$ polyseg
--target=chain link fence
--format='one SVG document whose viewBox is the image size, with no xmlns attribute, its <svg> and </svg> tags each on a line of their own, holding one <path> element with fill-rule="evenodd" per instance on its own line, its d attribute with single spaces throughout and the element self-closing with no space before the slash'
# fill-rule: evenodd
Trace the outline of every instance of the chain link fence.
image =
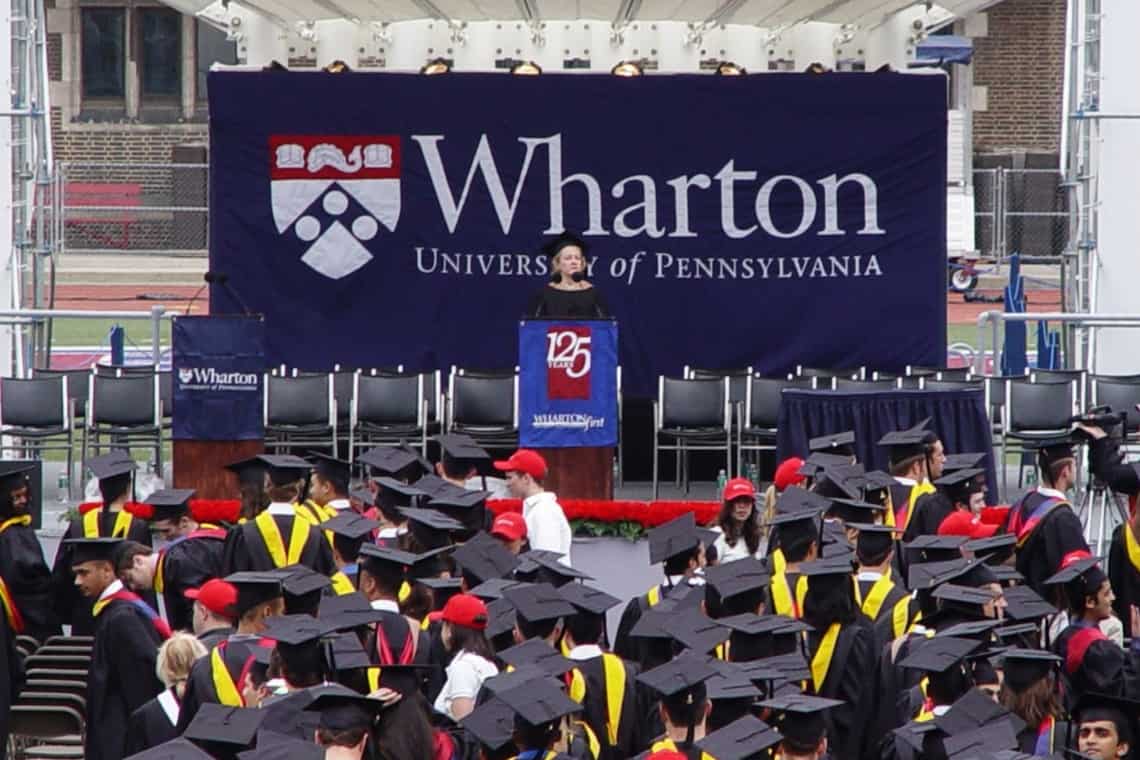
<svg viewBox="0 0 1140 760">
<path fill-rule="evenodd" d="M 54 195 L 57 199 L 61 253 L 206 256 L 208 244 L 208 164 L 203 162 L 204 153 L 197 161 L 158 163 L 108 163 L 78 162 L 58 163 Z"/>
<path fill-rule="evenodd" d="M 975 234 L 976 248 L 983 259 L 1003 263 L 1011 253 L 1020 253 L 1024 262 L 1059 263 L 1068 244 L 1069 226 L 1068 194 L 1063 184 L 1063 175 L 1056 168 L 1008 167 L 1000 164 L 1009 161 L 1009 156 L 982 157 L 977 162 L 985 164 L 988 157 L 999 165 L 977 168 L 973 172 L 975 207 Z"/>
</svg>

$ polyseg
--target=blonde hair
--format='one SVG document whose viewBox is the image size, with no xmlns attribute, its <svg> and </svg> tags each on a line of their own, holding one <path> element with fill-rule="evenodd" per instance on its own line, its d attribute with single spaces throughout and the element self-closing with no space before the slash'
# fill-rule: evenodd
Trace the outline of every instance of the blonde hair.
<svg viewBox="0 0 1140 760">
<path fill-rule="evenodd" d="M 162 644 L 158 651 L 156 667 L 156 674 L 160 681 L 169 688 L 173 686 L 181 695 L 194 662 L 208 653 L 205 647 L 194 635 L 183 632 L 176 632 Z"/>
<path fill-rule="evenodd" d="M 764 506 L 761 518 L 761 526 L 762 530 L 767 529 L 776 513 L 776 503 L 779 493 L 774 483 L 773 484 L 766 489 L 764 496 Z"/>
</svg>

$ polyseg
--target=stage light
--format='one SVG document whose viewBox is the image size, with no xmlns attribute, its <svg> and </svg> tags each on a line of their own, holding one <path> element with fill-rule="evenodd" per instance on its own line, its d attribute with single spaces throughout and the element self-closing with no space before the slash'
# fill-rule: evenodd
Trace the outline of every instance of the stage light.
<svg viewBox="0 0 1140 760">
<path fill-rule="evenodd" d="M 445 74 L 451 72 L 451 63 L 447 59 L 441 58 L 435 58 L 420 68 L 420 74 L 429 75 Z"/>
<path fill-rule="evenodd" d="M 746 69 L 730 61 L 722 61 L 716 66 L 715 74 L 719 76 L 742 76 L 747 74 Z"/>
<path fill-rule="evenodd" d="M 542 71 L 541 67 L 533 61 L 521 61 L 513 65 L 510 69 L 510 73 L 516 75 L 541 75 Z"/>
<path fill-rule="evenodd" d="M 621 61 L 611 69 L 611 74 L 616 76 L 625 77 L 632 77 L 641 76 L 643 72 L 640 64 L 635 61 Z"/>
<path fill-rule="evenodd" d="M 338 74 L 351 72 L 351 69 L 343 60 L 337 59 L 326 65 L 323 70 L 327 73 Z"/>
<path fill-rule="evenodd" d="M 828 73 L 831 71 L 821 63 L 817 62 L 813 62 L 805 69 L 805 73 L 814 74 L 823 74 Z"/>
</svg>

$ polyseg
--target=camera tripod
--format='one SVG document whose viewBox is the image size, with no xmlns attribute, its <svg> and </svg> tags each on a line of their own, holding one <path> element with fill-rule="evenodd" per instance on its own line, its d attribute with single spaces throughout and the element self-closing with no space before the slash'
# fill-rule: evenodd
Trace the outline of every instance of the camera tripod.
<svg viewBox="0 0 1140 760">
<path fill-rule="evenodd" d="M 1094 555 L 1103 556 L 1107 551 L 1111 537 L 1116 525 L 1129 522 L 1129 514 L 1127 506 L 1119 495 L 1109 489 L 1106 483 L 1090 474 L 1077 509 L 1077 513 L 1083 525 L 1086 539 Z"/>
</svg>

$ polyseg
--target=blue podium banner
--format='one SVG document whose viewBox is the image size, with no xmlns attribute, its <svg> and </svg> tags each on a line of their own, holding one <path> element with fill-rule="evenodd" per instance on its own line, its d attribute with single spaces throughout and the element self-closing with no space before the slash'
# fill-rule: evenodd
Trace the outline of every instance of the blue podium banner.
<svg viewBox="0 0 1140 760">
<path fill-rule="evenodd" d="M 615 446 L 617 442 L 617 399 L 618 327 L 613 321 L 520 321 L 519 330 L 519 410 L 520 446 L 539 448 L 595 447 Z"/>
<path fill-rule="evenodd" d="M 222 440 L 229 441 L 259 439 L 264 436 L 263 417 L 263 379 L 265 371 L 265 324 L 260 318 L 239 316 L 186 316 L 174 318 L 172 332 L 173 425 L 172 436 L 175 440 Z"/>
<path fill-rule="evenodd" d="M 266 317 L 268 363 L 313 370 L 402 366 L 417 371 L 463 367 L 489 369 L 513 367 L 515 322 L 534 314 L 527 306 L 552 275 L 541 242 L 567 229 L 587 241 L 587 274 L 622 327 L 623 390 L 630 396 L 654 397 L 659 375 L 678 376 L 684 365 L 789 372 L 795 365 L 889 369 L 945 363 L 947 195 L 946 83 L 944 77 L 889 73 L 780 74 L 737 77 L 670 75 L 623 78 L 606 75 L 545 73 L 539 77 L 512 77 L 497 73 L 460 73 L 431 77 L 392 73 L 228 72 L 210 72 L 210 269 L 229 280 L 211 287 L 211 313 L 262 313 Z"/>
</svg>

